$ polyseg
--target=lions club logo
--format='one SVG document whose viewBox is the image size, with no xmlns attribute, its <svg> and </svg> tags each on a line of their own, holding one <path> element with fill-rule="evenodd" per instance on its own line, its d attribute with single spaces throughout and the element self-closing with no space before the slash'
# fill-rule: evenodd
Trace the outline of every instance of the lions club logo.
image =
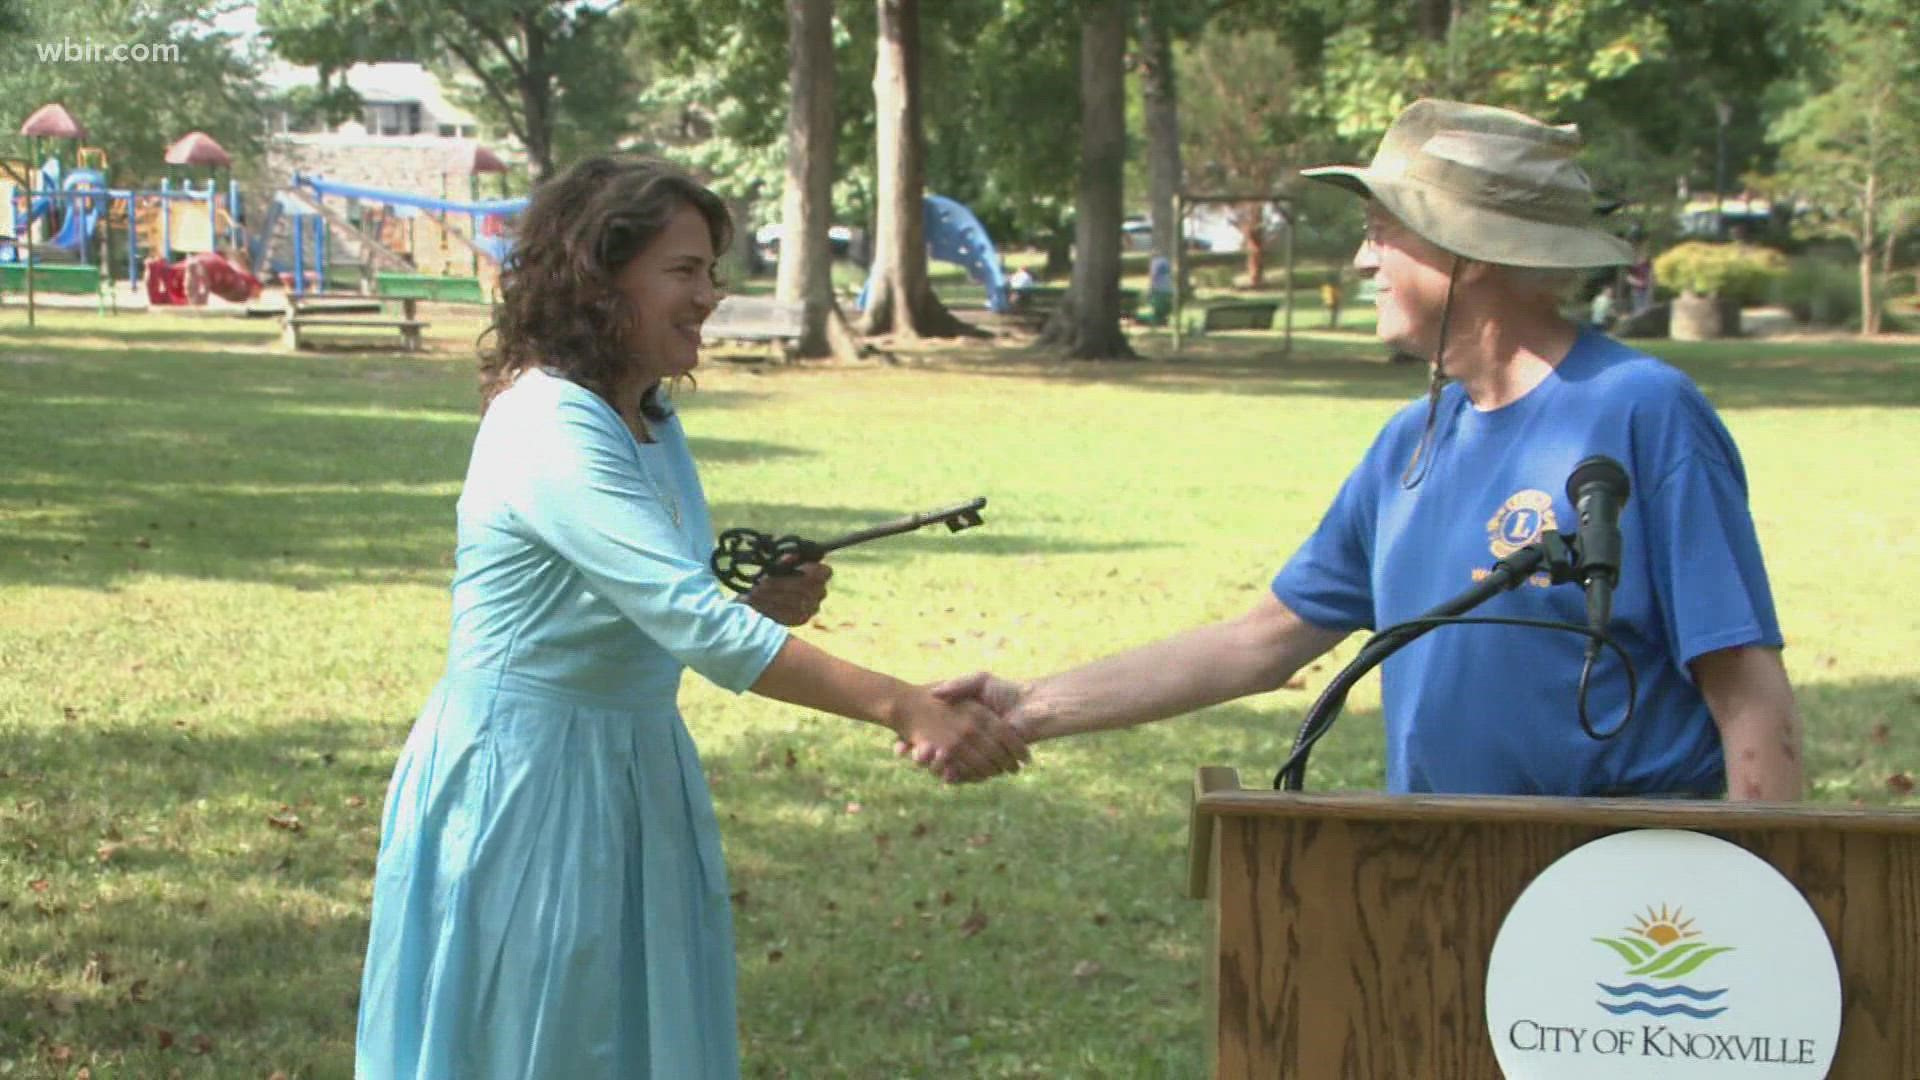
<svg viewBox="0 0 1920 1080">
<path fill-rule="evenodd" d="M 1552 496 L 1534 488 L 1514 493 L 1487 522 L 1490 550 L 1496 559 L 1502 559 L 1537 540 L 1544 530 L 1558 528 L 1553 509 Z"/>
</svg>

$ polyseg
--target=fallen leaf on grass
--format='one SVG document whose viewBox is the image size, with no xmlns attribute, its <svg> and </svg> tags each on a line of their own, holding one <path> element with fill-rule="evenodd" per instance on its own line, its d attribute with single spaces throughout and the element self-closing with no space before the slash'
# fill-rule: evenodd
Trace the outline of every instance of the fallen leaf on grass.
<svg viewBox="0 0 1920 1080">
<path fill-rule="evenodd" d="M 44 878 L 40 878 L 29 881 L 29 889 L 35 892 L 42 893 L 47 892 L 50 887 L 50 882 Z"/>
<path fill-rule="evenodd" d="M 1912 793 L 1915 789 L 1915 781 L 1908 773 L 1902 772 L 1890 776 L 1886 782 L 1888 788 L 1893 794 L 1905 796 Z"/>
<path fill-rule="evenodd" d="M 302 830 L 303 826 L 297 814 L 284 809 L 279 813 L 267 815 L 266 821 L 271 827 L 291 832 L 298 832 Z"/>
<path fill-rule="evenodd" d="M 1870 735 L 1870 739 L 1874 744 L 1883 746 L 1888 744 L 1890 740 L 1890 726 L 1885 723 L 1880 723 L 1873 728 Z"/>
<path fill-rule="evenodd" d="M 988 918 L 976 905 L 968 916 L 960 925 L 960 932 L 963 939 L 969 939 L 981 933 L 988 926 Z"/>
<path fill-rule="evenodd" d="M 158 1048 L 163 1050 L 171 1048 L 175 1042 L 175 1038 L 172 1032 L 166 1029 L 151 1025 L 149 1029 L 154 1037 Z"/>
<path fill-rule="evenodd" d="M 198 1055 L 208 1055 L 213 1053 L 215 1046 L 214 1039 L 204 1034 L 196 1034 L 191 1041 L 192 1052 Z"/>
</svg>

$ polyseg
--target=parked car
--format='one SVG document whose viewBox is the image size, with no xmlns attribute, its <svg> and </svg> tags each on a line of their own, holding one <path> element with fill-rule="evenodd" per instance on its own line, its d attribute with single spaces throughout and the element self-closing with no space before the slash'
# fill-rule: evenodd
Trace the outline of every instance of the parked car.
<svg viewBox="0 0 1920 1080">
<path fill-rule="evenodd" d="M 1153 229 L 1150 221 L 1140 218 L 1131 218 L 1122 223 L 1122 251 L 1145 252 L 1153 250 Z M 1205 238 L 1189 233 L 1186 238 L 1186 246 L 1189 251 L 1211 251 L 1211 245 Z"/>
<path fill-rule="evenodd" d="M 782 227 L 781 223 L 775 222 L 762 226 L 755 234 L 755 243 L 763 259 L 770 263 L 778 261 L 778 257 Z M 852 228 L 839 225 L 829 226 L 829 241 L 833 258 L 848 258 L 853 235 Z"/>
</svg>

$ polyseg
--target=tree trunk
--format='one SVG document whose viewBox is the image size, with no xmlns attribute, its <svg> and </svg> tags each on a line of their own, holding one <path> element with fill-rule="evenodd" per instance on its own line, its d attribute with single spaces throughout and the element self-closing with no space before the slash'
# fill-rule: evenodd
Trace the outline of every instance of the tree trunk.
<svg viewBox="0 0 1920 1080">
<path fill-rule="evenodd" d="M 1076 251 L 1070 295 L 1042 336 L 1046 342 L 1066 345 L 1071 356 L 1084 359 L 1128 358 L 1134 355 L 1120 326 L 1119 280 L 1125 146 L 1125 52 L 1128 35 L 1130 0 L 1095 0 L 1082 6 L 1080 64 L 1081 156 L 1076 208 Z"/>
<path fill-rule="evenodd" d="M 1870 171 L 1866 177 L 1861 224 L 1858 243 L 1861 310 L 1861 334 L 1870 336 L 1879 334 L 1881 321 L 1874 294 L 1874 249 L 1877 221 L 1877 177 Z"/>
<path fill-rule="evenodd" d="M 835 145 L 834 87 L 835 77 L 832 25 L 833 0 L 788 0 L 790 104 L 787 131 L 788 147 L 776 296 L 781 301 L 806 305 L 805 327 L 795 353 L 802 357 L 823 357 L 831 353 L 827 330 L 829 313 L 834 304 L 831 279 L 832 264 L 829 237 Z"/>
<path fill-rule="evenodd" d="M 1073 232 L 1069 226 L 1062 224 L 1051 231 L 1048 235 L 1045 252 L 1046 258 L 1042 273 L 1048 279 L 1055 279 L 1070 272 L 1072 268 L 1073 244 Z"/>
<path fill-rule="evenodd" d="M 908 340 L 924 336 L 958 336 L 974 332 L 950 313 L 932 292 L 928 276 L 924 223 L 924 153 L 919 90 L 920 58 L 918 0 L 876 0 L 879 38 L 874 78 L 877 161 L 877 273 L 873 277 L 862 329 L 867 334 L 892 334 Z"/>
<path fill-rule="evenodd" d="M 554 73 L 548 70 L 545 37 L 529 18 L 520 20 L 525 52 L 519 86 L 525 117 L 526 149 L 535 184 L 550 178 L 556 172 L 552 146 L 553 124 L 553 89 Z"/>
<path fill-rule="evenodd" d="M 1181 268 L 1182 274 L 1175 287 L 1183 296 L 1188 290 L 1185 263 L 1177 258 L 1177 248 L 1181 241 L 1181 223 L 1176 219 L 1175 198 L 1183 183 L 1176 82 L 1171 41 L 1158 15 L 1150 11 L 1141 17 L 1142 82 L 1147 139 L 1149 196 L 1154 254 Z"/>
</svg>

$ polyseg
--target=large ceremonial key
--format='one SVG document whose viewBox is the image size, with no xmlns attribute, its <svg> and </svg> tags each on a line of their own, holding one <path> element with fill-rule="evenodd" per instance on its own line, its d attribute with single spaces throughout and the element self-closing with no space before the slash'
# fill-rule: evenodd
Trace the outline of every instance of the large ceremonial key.
<svg viewBox="0 0 1920 1080">
<path fill-rule="evenodd" d="M 731 528 L 721 534 L 709 564 L 719 579 L 735 591 L 745 593 L 766 574 L 792 574 L 798 564 L 819 561 L 832 551 L 944 522 L 954 532 L 982 524 L 980 511 L 986 504 L 987 498 L 981 497 L 953 507 L 905 517 L 851 533 L 826 542 L 814 542 L 791 534 L 777 539 L 748 528 Z"/>
</svg>

